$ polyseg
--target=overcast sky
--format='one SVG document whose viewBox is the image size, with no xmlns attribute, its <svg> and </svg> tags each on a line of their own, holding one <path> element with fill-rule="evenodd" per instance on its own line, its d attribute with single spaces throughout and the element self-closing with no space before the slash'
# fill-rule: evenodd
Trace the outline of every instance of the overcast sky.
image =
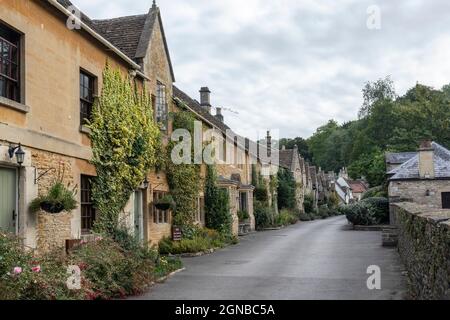
<svg viewBox="0 0 450 320">
<path fill-rule="evenodd" d="M 448 20 L 450 1 L 446 0 L 343 0 L 337 1 L 322 0 L 158 0 L 178 86 L 197 100 L 200 86 L 208 86 L 212 92 L 212 105 L 233 109 L 224 113 L 226 122 L 238 133 L 254 138 L 255 130 L 278 129 L 283 137 L 309 137 L 317 127 L 333 118 L 341 122 L 355 119 L 362 102 L 361 90 L 365 82 L 390 75 L 395 82 L 397 93 L 401 94 L 419 82 L 438 88 L 450 82 L 450 24 Z M 91 18 L 105 18 L 146 13 L 151 6 L 152 0 L 71 0 Z M 368 29 L 367 20 L 377 15 L 366 13 L 371 5 L 378 5 L 381 15 L 381 29 Z"/>
</svg>

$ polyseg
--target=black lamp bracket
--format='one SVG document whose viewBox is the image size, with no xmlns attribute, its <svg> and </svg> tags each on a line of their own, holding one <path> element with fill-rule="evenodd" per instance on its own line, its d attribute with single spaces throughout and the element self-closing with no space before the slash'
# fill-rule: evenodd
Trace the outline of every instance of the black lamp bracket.
<svg viewBox="0 0 450 320">
<path fill-rule="evenodd" d="M 35 185 L 39 182 L 38 181 L 52 171 L 56 171 L 56 169 L 55 168 L 51 168 L 45 171 L 39 175 L 38 176 L 38 171 L 36 167 L 35 169 L 35 177 L 34 181 Z"/>
</svg>

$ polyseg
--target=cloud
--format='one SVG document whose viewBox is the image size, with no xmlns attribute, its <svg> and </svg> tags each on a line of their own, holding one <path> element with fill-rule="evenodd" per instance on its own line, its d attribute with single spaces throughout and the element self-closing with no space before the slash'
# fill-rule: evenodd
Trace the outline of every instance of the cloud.
<svg viewBox="0 0 450 320">
<path fill-rule="evenodd" d="M 403 93 L 418 81 L 438 88 L 449 82 L 450 68 L 450 26 L 447 22 L 446 15 L 450 8 L 450 2 L 445 0 L 428 1 L 424 0 L 383 1 L 369 0 L 342 0 L 338 1 L 314 0 L 226 0 L 159 0 L 178 86 L 197 99 L 199 87 L 207 85 L 212 91 L 212 101 L 214 105 L 233 109 L 239 113 L 224 112 L 226 121 L 236 132 L 253 137 L 256 130 L 279 129 L 282 136 L 291 137 L 299 136 L 308 137 L 320 126 L 332 118 L 342 122 L 355 119 L 362 100 L 361 90 L 365 82 L 391 75 L 399 94 Z M 152 1 L 106 0 L 72 0 L 78 6 L 92 18 L 106 18 L 147 12 Z M 366 25 L 367 8 L 372 5 L 378 5 L 381 11 L 381 30 L 369 30 Z"/>
</svg>

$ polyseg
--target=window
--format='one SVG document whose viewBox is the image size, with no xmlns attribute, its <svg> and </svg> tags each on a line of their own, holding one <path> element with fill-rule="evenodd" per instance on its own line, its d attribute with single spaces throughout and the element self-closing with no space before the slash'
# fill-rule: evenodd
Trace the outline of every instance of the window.
<svg viewBox="0 0 450 320">
<path fill-rule="evenodd" d="M 443 209 L 450 209 L 450 192 L 446 192 L 442 193 L 442 205 Z"/>
<path fill-rule="evenodd" d="M 204 197 L 198 197 L 197 200 L 197 206 L 196 204 L 197 209 L 195 219 L 196 222 L 199 223 L 203 224 L 205 220 L 205 201 Z"/>
<path fill-rule="evenodd" d="M 83 175 L 81 177 L 81 200 L 80 204 L 81 206 L 81 227 L 82 233 L 87 234 L 85 233 L 90 233 L 93 227 L 95 221 L 96 215 L 92 199 L 92 194 L 91 181 L 92 177 Z"/>
<path fill-rule="evenodd" d="M 156 122 L 160 124 L 163 130 L 167 130 L 167 123 L 166 125 L 167 117 L 167 110 L 166 91 L 166 86 L 158 82 L 157 85 L 157 92 L 156 99 L 155 112 Z"/>
<path fill-rule="evenodd" d="M 17 102 L 21 102 L 20 91 L 20 43 L 21 35 L 2 24 L 0 24 L 0 96 Z"/>
<path fill-rule="evenodd" d="M 247 198 L 247 193 L 245 192 L 241 192 L 240 195 L 240 210 L 243 211 L 248 211 Z"/>
<path fill-rule="evenodd" d="M 165 224 L 169 223 L 169 217 L 170 211 L 168 210 L 163 210 L 157 209 L 155 205 L 153 205 L 153 222 L 156 224 Z M 155 204 L 157 200 L 164 198 L 163 197 L 168 194 L 165 192 L 154 192 L 153 195 L 153 200 Z"/>
<path fill-rule="evenodd" d="M 83 71 L 80 71 L 80 120 L 82 126 L 88 122 L 85 120 L 90 120 L 92 113 L 92 109 L 94 102 L 94 93 L 95 77 L 92 76 Z"/>
</svg>

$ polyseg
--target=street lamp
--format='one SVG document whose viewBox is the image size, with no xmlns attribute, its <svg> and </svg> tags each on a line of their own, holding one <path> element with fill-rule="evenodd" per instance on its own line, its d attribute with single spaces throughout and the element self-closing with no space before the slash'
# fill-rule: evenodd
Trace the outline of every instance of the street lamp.
<svg viewBox="0 0 450 320">
<path fill-rule="evenodd" d="M 19 145 L 15 147 L 10 146 L 8 152 L 11 160 L 14 156 L 15 154 L 17 162 L 21 167 L 24 162 L 25 154 L 25 153 L 22 148 L 20 142 Z"/>
</svg>

